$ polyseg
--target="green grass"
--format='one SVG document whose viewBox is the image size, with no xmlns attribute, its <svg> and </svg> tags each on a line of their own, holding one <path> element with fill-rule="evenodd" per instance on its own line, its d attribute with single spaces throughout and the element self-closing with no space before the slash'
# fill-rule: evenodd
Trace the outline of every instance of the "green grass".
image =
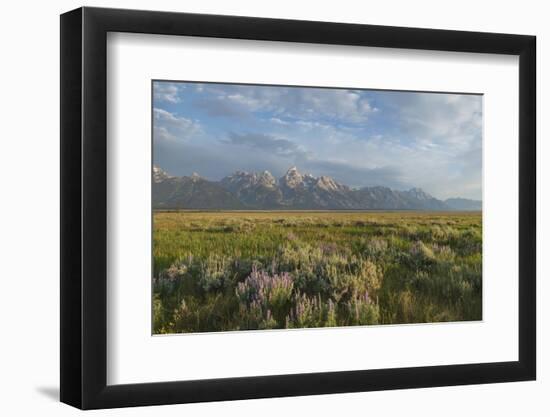
<svg viewBox="0 0 550 417">
<path fill-rule="evenodd" d="M 209 212 L 180 211 L 154 213 L 153 253 L 154 257 L 154 333 L 167 333 L 313 327 L 481 320 L 482 266 L 481 248 L 482 238 L 481 213 L 377 212 Z"/>
</svg>

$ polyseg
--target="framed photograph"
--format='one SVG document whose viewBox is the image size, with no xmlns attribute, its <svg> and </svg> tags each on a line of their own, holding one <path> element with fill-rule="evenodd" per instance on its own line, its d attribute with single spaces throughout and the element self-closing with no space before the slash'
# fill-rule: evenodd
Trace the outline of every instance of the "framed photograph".
<svg viewBox="0 0 550 417">
<path fill-rule="evenodd" d="M 533 380 L 536 375 L 536 244 L 535 37 L 531 36 L 227 16 L 93 8 L 82 8 L 61 15 L 61 402 L 87 409 Z"/>
</svg>

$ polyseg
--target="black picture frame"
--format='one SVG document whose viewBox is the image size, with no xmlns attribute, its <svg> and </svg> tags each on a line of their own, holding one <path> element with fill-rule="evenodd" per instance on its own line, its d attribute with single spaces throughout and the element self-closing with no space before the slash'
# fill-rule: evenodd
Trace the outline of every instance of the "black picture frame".
<svg viewBox="0 0 550 417">
<path fill-rule="evenodd" d="M 61 401 L 82 409 L 89 409 L 289 396 L 533 380 L 536 376 L 536 61 L 536 38 L 532 36 L 274 19 L 96 8 L 83 7 L 61 15 L 61 310 Z M 265 376 L 107 386 L 107 285 L 106 281 L 107 211 L 107 180 L 106 41 L 108 32 L 120 32 L 276 41 L 516 55 L 519 59 L 519 294 L 519 361 L 488 363 Z"/>
</svg>

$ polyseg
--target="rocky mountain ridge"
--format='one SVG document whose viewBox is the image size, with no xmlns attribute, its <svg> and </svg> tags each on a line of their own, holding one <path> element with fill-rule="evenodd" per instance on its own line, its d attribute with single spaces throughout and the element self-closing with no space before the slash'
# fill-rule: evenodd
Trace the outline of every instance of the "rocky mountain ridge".
<svg viewBox="0 0 550 417">
<path fill-rule="evenodd" d="M 159 167 L 153 166 L 153 206 L 157 209 L 214 209 L 313 210 L 431 210 L 435 211 L 458 210 L 481 210 L 481 201 L 458 198 L 439 200 L 418 188 L 402 191 L 394 190 L 387 187 L 377 186 L 354 189 L 327 176 L 316 177 L 310 174 L 302 174 L 296 167 L 292 167 L 278 180 L 269 171 L 257 172 L 238 171 L 218 181 L 210 181 L 195 173 L 191 176 L 175 177 L 168 174 Z"/>
</svg>

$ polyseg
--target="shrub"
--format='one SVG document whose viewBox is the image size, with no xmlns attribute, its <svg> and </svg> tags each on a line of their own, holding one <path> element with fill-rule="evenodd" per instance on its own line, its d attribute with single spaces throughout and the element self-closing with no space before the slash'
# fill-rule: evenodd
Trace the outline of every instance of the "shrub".
<svg viewBox="0 0 550 417">
<path fill-rule="evenodd" d="M 256 322 L 264 321 L 267 323 L 274 320 L 282 326 L 291 306 L 291 300 L 294 283 L 292 276 L 288 273 L 270 275 L 265 271 L 260 271 L 254 266 L 250 275 L 244 281 L 237 284 L 236 290 L 236 294 L 242 305 L 241 313 L 249 312 Z"/>
<path fill-rule="evenodd" d="M 363 294 L 352 298 L 346 305 L 349 312 L 349 321 L 346 325 L 370 325 L 379 323 L 379 308 L 377 304 L 373 303 L 368 294 L 368 291 Z"/>
<path fill-rule="evenodd" d="M 482 229 L 480 216 L 407 213 L 319 213 L 287 213 L 283 215 L 270 213 L 175 213 L 155 213 L 154 234 L 153 324 L 155 333 L 194 332 L 228 330 L 314 327 L 466 320 L 480 320 L 482 311 Z"/>
<path fill-rule="evenodd" d="M 295 305 L 287 318 L 286 323 L 295 328 L 322 327 L 324 322 L 324 308 L 320 296 L 314 297 L 309 297 L 304 294 L 297 294 L 294 303 Z"/>
<path fill-rule="evenodd" d="M 385 254 L 388 249 L 388 242 L 386 239 L 374 237 L 367 241 L 365 249 L 365 255 L 368 257 L 377 258 Z"/>
<path fill-rule="evenodd" d="M 232 260 L 228 257 L 216 255 L 210 255 L 205 261 L 200 264 L 200 273 L 199 284 L 204 291 L 211 291 L 220 289 L 225 285 L 230 285 L 230 282 L 232 274 Z"/>
</svg>

